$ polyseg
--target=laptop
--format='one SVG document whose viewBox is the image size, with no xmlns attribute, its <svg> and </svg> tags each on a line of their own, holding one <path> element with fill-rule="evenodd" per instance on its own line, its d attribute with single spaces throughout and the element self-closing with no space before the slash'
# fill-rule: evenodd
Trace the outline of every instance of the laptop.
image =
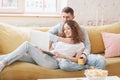
<svg viewBox="0 0 120 80">
<path fill-rule="evenodd" d="M 37 47 L 43 50 L 48 51 L 49 51 L 49 33 L 48 32 L 44 32 L 35 30 L 32 30 L 30 33 L 30 41 L 32 45 Z"/>
</svg>

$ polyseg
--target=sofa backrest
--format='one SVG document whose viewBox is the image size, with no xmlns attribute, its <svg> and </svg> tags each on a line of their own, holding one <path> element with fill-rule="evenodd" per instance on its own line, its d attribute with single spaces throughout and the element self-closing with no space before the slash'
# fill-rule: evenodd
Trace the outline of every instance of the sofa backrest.
<svg viewBox="0 0 120 80">
<path fill-rule="evenodd" d="M 118 22 L 116 23 L 102 26 L 96 26 L 98 27 L 92 26 L 86 27 L 86 29 L 88 33 L 91 45 L 91 53 L 101 53 L 105 51 L 103 50 L 105 50 L 103 41 L 102 37 L 101 32 L 105 32 L 116 33 L 120 34 L 120 22 Z"/>
<path fill-rule="evenodd" d="M 34 29 L 35 30 L 46 31 L 51 28 L 49 27 L 18 27 L 14 26 L 4 23 L 0 23 L 0 56 L 1 54 L 5 54 L 9 53 L 14 50 L 21 44 L 25 41 L 29 41 L 30 39 L 30 31 Z"/>
<path fill-rule="evenodd" d="M 40 27 L 24 28 L 16 27 L 6 24 L 0 23 L 0 54 L 4 54 L 9 53 L 15 49 L 26 40 L 29 41 L 30 39 L 29 35 L 31 30 L 33 29 L 42 31 L 46 31 L 50 29 L 52 27 Z M 120 22 L 112 24 L 109 25 L 99 26 L 98 27 L 92 26 L 85 27 L 88 33 L 91 45 L 91 53 L 99 53 L 104 52 L 105 49 L 104 46 L 101 34 L 101 32 L 107 32 L 116 33 L 120 33 Z"/>
<path fill-rule="evenodd" d="M 30 30 L 26 28 L 22 29 L 24 28 L 18 28 L 8 24 L 2 23 L 0 23 L 0 54 L 4 54 L 9 53 L 15 49 L 21 44 L 25 41 L 28 40 L 29 40 L 29 32 Z"/>
</svg>

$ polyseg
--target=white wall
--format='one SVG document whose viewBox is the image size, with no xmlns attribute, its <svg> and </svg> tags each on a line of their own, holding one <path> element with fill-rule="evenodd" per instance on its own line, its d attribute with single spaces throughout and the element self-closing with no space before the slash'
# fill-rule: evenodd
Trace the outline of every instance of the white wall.
<svg viewBox="0 0 120 80">
<path fill-rule="evenodd" d="M 2 22 L 10 24 L 17 26 L 22 26 L 29 27 L 33 26 L 31 27 L 48 27 L 53 26 L 60 22 L 61 22 L 61 18 L 47 18 L 33 17 L 0 17 L 0 22 Z"/>
<path fill-rule="evenodd" d="M 112 23 L 119 21 L 120 21 L 120 0 L 68 0 L 68 5 L 74 9 L 75 10 L 76 20 L 82 24 L 87 25 L 102 25 Z"/>
<path fill-rule="evenodd" d="M 75 20 L 77 20 L 80 24 L 85 25 L 102 25 L 116 22 L 120 21 L 120 0 L 68 0 L 68 6 L 72 7 L 75 11 Z M 44 26 L 48 27 L 49 26 L 53 26 L 59 22 L 61 22 L 61 19 L 59 18 L 49 18 L 33 17 L 5 17 L 1 16 L 0 18 L 0 22 L 3 22 L 19 26 Z"/>
</svg>

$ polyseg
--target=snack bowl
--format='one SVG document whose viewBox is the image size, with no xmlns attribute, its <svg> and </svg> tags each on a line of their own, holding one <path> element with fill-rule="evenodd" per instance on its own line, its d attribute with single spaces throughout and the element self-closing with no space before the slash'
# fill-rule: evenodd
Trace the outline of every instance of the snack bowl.
<svg viewBox="0 0 120 80">
<path fill-rule="evenodd" d="M 95 69 L 89 69 L 84 71 L 86 72 L 84 73 L 86 77 L 90 80 L 106 80 L 106 79 L 108 75 L 108 71 L 107 70 Z"/>
</svg>

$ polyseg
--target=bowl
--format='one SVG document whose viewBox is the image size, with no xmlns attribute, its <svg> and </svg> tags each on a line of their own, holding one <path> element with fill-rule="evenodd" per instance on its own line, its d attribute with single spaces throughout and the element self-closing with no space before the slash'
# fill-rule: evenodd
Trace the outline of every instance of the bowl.
<svg viewBox="0 0 120 80">
<path fill-rule="evenodd" d="M 86 72 L 84 73 L 87 79 L 88 78 L 90 80 L 106 80 L 106 79 L 108 75 L 108 71 L 107 70 L 95 69 L 89 69 L 84 71 Z"/>
</svg>

